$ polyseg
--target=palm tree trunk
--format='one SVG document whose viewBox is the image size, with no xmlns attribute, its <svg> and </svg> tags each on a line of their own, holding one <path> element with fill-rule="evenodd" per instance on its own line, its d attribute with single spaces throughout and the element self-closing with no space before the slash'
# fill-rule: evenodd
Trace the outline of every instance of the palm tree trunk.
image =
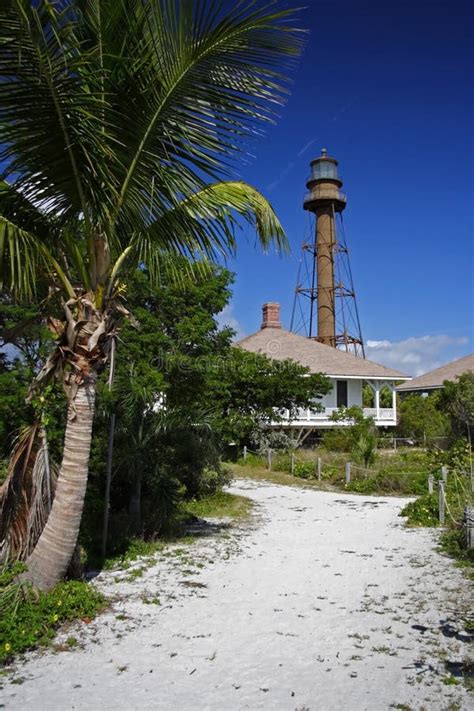
<svg viewBox="0 0 474 711">
<path fill-rule="evenodd" d="M 26 562 L 28 569 L 20 578 L 31 582 L 33 586 L 41 590 L 49 590 L 64 576 L 74 552 L 80 527 L 88 476 L 88 466 L 90 453 L 96 389 L 95 378 L 89 376 L 79 385 L 76 394 L 69 400 L 68 411 L 68 418 L 65 435 L 63 458 L 51 511 L 46 524 L 35 548 Z"/>
</svg>

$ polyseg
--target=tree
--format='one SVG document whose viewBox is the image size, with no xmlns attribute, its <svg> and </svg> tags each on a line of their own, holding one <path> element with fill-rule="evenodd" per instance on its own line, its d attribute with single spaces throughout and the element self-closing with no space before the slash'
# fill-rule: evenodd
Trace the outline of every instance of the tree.
<svg viewBox="0 0 474 711">
<path fill-rule="evenodd" d="M 122 330 L 118 351 L 116 378 L 111 395 L 101 386 L 99 404 L 112 397 L 112 406 L 117 417 L 114 457 L 114 487 L 112 502 L 115 514 L 127 507 L 138 512 L 141 498 L 145 508 L 160 509 L 162 503 L 157 498 L 156 483 L 180 481 L 183 496 L 199 496 L 208 485 L 209 477 L 220 482 L 220 458 L 227 442 L 246 440 L 255 429 L 279 418 L 274 409 L 306 407 L 330 388 L 327 379 L 309 372 L 297 363 L 272 361 L 264 356 L 251 354 L 232 345 L 233 329 L 219 326 L 217 317 L 230 299 L 233 274 L 215 265 L 205 278 L 197 273 L 184 278 L 181 284 L 165 283 L 153 285 L 146 270 L 136 270 L 128 285 L 128 304 L 139 322 L 139 329 L 127 323 Z M 93 452 L 92 480 L 97 483 L 96 470 L 105 459 L 104 433 L 95 446 L 102 446 L 101 453 Z M 144 521 L 147 532 L 152 532 L 149 522 Z"/>
<path fill-rule="evenodd" d="M 173 0 L 70 0 L 66 2 L 5 0 L 0 11 L 2 38 L 0 46 L 0 120 L 2 124 L 0 204 L 0 239 L 1 281 L 13 294 L 33 296 L 35 283 L 48 276 L 50 312 L 60 304 L 64 315 L 49 321 L 58 343 L 35 381 L 40 387 L 55 376 L 61 378 L 68 397 L 68 414 L 62 463 L 51 514 L 28 564 L 27 578 L 40 589 L 48 589 L 64 574 L 76 544 L 86 487 L 98 374 L 106 365 L 111 343 L 127 313 L 122 290 L 129 269 L 144 263 L 155 279 L 170 255 L 179 253 L 195 259 L 215 258 L 235 249 L 235 212 L 255 226 L 262 246 L 286 247 L 285 235 L 270 205 L 255 188 L 240 181 L 222 181 L 233 159 L 243 151 L 247 135 L 259 120 L 272 120 L 274 105 L 282 102 L 284 83 L 278 69 L 299 52 L 300 35 L 292 24 L 292 11 L 271 11 L 267 4 L 239 3 L 227 12 L 217 0 L 177 3 Z"/>
<path fill-rule="evenodd" d="M 466 436 L 471 444 L 472 440 L 472 432 L 474 425 L 474 372 L 469 371 L 457 377 L 455 381 L 445 381 L 439 397 L 439 408 L 448 415 L 450 419 L 453 432 L 459 436 Z"/>
<path fill-rule="evenodd" d="M 433 439 L 447 435 L 449 431 L 449 421 L 445 414 L 438 408 L 439 396 L 436 392 L 427 397 L 416 394 L 412 394 L 403 398 L 400 404 L 399 413 L 399 422 L 397 427 L 397 431 L 400 437 L 408 438 L 412 438 L 422 443 L 426 443 Z"/>
</svg>

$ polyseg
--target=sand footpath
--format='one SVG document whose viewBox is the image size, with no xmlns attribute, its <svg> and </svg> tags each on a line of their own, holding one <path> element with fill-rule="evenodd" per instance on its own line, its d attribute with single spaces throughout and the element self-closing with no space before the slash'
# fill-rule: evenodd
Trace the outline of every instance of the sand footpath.
<svg viewBox="0 0 474 711">
<path fill-rule="evenodd" d="M 230 490 L 253 499 L 255 505 L 253 521 L 228 527 L 217 523 L 196 543 L 189 546 L 173 546 L 156 556 L 156 562 L 134 578 L 133 569 L 103 572 L 93 582 L 113 600 L 112 608 L 89 624 L 77 623 L 58 637 L 58 646 L 73 634 L 79 642 L 73 650 L 54 649 L 32 653 L 3 682 L 0 705 L 9 710 L 142 709 L 185 711 L 257 709 L 298 711 L 410 709 L 473 709 L 473 702 L 463 684 L 448 683 L 467 660 L 470 646 L 461 622 L 469 610 L 469 584 L 452 562 L 435 551 L 436 535 L 432 530 L 406 529 L 398 513 L 407 500 L 384 497 L 362 497 L 239 480 Z"/>
</svg>

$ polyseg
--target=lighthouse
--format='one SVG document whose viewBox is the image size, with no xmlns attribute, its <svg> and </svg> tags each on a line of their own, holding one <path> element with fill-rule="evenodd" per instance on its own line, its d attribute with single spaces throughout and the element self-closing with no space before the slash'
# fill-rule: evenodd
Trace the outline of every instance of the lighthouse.
<svg viewBox="0 0 474 711">
<path fill-rule="evenodd" d="M 364 349 L 349 259 L 349 254 L 345 238 L 342 215 L 347 203 L 347 198 L 341 190 L 343 183 L 338 173 L 338 161 L 327 154 L 326 149 L 322 149 L 321 155 L 310 162 L 310 175 L 306 184 L 307 190 L 302 207 L 311 214 L 312 229 L 310 241 L 304 241 L 303 246 L 293 308 L 291 329 L 297 333 L 304 331 L 308 337 L 331 347 L 342 349 L 364 357 Z M 309 309 L 301 302 L 301 298 L 309 300 Z"/>
<path fill-rule="evenodd" d="M 311 162 L 311 172 L 307 185 L 308 191 L 304 200 L 304 209 L 314 213 L 316 217 L 315 255 L 316 267 L 315 273 L 317 286 L 317 341 L 336 348 L 335 280 L 335 252 L 337 243 L 336 234 L 336 213 L 342 212 L 346 205 L 346 196 L 341 192 L 342 182 L 338 175 L 338 160 L 327 155 L 326 149 L 322 149 L 321 156 Z"/>
</svg>

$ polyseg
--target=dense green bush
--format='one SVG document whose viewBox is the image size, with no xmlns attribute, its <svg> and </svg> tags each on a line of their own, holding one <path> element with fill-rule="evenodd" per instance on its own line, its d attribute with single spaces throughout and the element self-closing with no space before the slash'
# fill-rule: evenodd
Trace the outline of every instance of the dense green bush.
<svg viewBox="0 0 474 711">
<path fill-rule="evenodd" d="M 397 426 L 397 436 L 404 438 L 411 438 L 423 444 L 433 439 L 448 435 L 450 430 L 449 421 L 449 417 L 439 409 L 439 393 L 435 392 L 428 397 L 424 397 L 419 394 L 413 394 L 405 396 L 400 402 L 399 411 L 399 422 Z"/>
<path fill-rule="evenodd" d="M 439 525 L 439 518 L 438 497 L 434 492 L 433 494 L 424 494 L 414 501 L 408 503 L 401 511 L 400 516 L 407 517 L 407 524 L 414 526 L 422 526 L 431 527 Z"/>
<path fill-rule="evenodd" d="M 339 428 L 329 429 L 323 434 L 321 443 L 324 448 L 330 452 L 350 452 L 352 448 L 353 442 L 352 435 L 349 427 L 337 427 Z"/>
</svg>

